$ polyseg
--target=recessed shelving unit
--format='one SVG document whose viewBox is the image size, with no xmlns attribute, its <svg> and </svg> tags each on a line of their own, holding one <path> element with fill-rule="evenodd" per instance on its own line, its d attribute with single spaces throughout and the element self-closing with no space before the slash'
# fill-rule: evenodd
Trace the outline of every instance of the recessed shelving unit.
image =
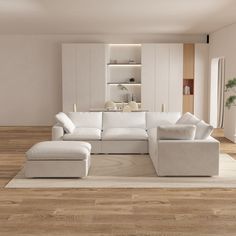
<svg viewBox="0 0 236 236">
<path fill-rule="evenodd" d="M 194 44 L 184 44 L 183 59 L 183 113 L 188 112 L 194 113 L 194 69 L 195 59 L 194 61 L 195 55 L 195 48 Z M 186 87 L 188 88 L 187 90 L 189 90 L 187 94 L 186 91 Z"/>
<path fill-rule="evenodd" d="M 184 95 L 193 95 L 194 93 L 194 79 L 184 79 L 183 82 L 183 91 Z M 184 90 L 185 86 L 188 86 L 190 91 L 189 90 L 189 94 L 185 94 Z"/>
<path fill-rule="evenodd" d="M 117 103 L 126 103 L 132 100 L 141 103 L 141 44 L 109 44 L 108 52 L 107 73 L 107 81 L 106 96 L 106 100 L 111 100 Z M 131 83 L 130 78 L 132 81 Z"/>
</svg>

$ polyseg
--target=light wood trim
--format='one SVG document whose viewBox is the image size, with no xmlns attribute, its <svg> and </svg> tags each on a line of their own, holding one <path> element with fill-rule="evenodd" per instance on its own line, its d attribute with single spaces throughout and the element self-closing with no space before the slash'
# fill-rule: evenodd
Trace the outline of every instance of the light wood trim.
<svg viewBox="0 0 236 236">
<path fill-rule="evenodd" d="M 194 96 L 192 95 L 183 95 L 183 113 L 189 112 L 194 113 Z"/>
<path fill-rule="evenodd" d="M 183 64 L 183 75 L 184 79 L 194 79 L 194 62 L 195 52 L 195 48 L 194 44 L 184 44 L 184 48 L 183 50 L 184 54 L 183 58 L 184 63 Z"/>
</svg>

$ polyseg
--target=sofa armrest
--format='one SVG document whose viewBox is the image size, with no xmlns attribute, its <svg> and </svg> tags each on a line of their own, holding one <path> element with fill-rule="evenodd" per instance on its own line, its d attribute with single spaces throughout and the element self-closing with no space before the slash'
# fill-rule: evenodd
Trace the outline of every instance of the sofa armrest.
<svg viewBox="0 0 236 236">
<path fill-rule="evenodd" d="M 64 131 L 63 127 L 58 124 L 57 124 L 53 126 L 52 129 L 52 140 L 57 141 L 62 140 L 62 139 L 64 135 Z"/>
<path fill-rule="evenodd" d="M 147 130 L 148 137 L 149 153 L 149 154 L 154 166 L 156 166 L 156 155 L 158 146 L 157 143 L 158 142 L 157 135 L 157 128 L 151 128 Z"/>
<path fill-rule="evenodd" d="M 211 176 L 219 174 L 219 142 L 210 136 L 208 139 L 204 140 L 158 140 L 157 168 L 158 175 L 165 176 Z"/>
</svg>

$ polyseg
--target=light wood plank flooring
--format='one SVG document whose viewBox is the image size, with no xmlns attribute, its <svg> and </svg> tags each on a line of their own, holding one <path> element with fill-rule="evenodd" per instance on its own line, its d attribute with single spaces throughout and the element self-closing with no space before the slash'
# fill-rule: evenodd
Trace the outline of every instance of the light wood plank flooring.
<svg viewBox="0 0 236 236">
<path fill-rule="evenodd" d="M 236 235 L 236 189 L 130 189 L 10 189 L 4 189 L 5 184 L 19 171 L 25 161 L 24 152 L 35 143 L 42 140 L 50 140 L 50 127 L 0 127 L 0 236 L 6 236 L 23 235 L 27 236 L 72 235 L 104 235 L 159 236 L 157 235 L 169 236 L 178 235 L 189 236 Z M 228 153 L 236 158 L 236 146 L 223 137 L 222 130 L 215 130 L 214 135 L 221 143 L 221 151 Z"/>
</svg>

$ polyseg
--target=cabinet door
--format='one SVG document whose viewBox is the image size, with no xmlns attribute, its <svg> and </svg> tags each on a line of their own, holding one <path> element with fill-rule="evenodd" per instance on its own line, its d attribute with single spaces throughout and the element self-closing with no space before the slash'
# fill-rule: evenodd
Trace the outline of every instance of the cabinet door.
<svg viewBox="0 0 236 236">
<path fill-rule="evenodd" d="M 73 104 L 77 104 L 77 111 L 85 111 L 89 109 L 90 103 L 89 93 L 90 91 L 89 73 L 90 68 L 89 63 L 89 45 L 85 44 L 63 44 L 62 49 L 62 85 L 63 97 L 63 111 L 66 112 L 73 111 Z"/>
<path fill-rule="evenodd" d="M 143 44 L 142 47 L 142 107 L 151 111 L 162 111 L 162 105 L 165 105 L 165 110 L 171 112 L 182 112 L 182 107 L 183 97 L 182 93 L 183 87 L 183 44 Z"/>
<path fill-rule="evenodd" d="M 105 100 L 106 66 L 106 52 L 104 44 L 64 44 L 62 47 L 62 74 L 63 84 L 62 82 L 63 90 L 63 111 L 68 112 L 73 110 L 73 104 L 77 104 L 77 111 L 88 111 L 92 108 L 100 108 L 104 106 Z"/>
<path fill-rule="evenodd" d="M 156 66 L 155 64 L 156 72 L 156 80 L 155 89 L 156 93 L 155 104 L 155 111 L 161 112 L 162 110 L 162 105 L 164 105 L 167 112 L 169 109 L 169 58 L 170 57 L 169 52 L 169 45 L 167 44 L 157 44 L 156 47 Z"/>
<path fill-rule="evenodd" d="M 90 48 L 89 44 L 77 44 L 77 50 L 76 71 L 76 76 L 77 78 L 75 88 L 76 86 L 76 96 L 77 110 L 80 111 L 89 111 L 90 107 Z"/>
<path fill-rule="evenodd" d="M 170 49 L 169 76 L 169 104 L 168 111 L 171 112 L 182 112 L 183 98 L 183 44 L 170 44 Z"/>
<path fill-rule="evenodd" d="M 107 48 L 105 44 L 91 44 L 90 47 L 90 108 L 103 108 L 105 103 L 106 95 L 106 56 Z"/>
<path fill-rule="evenodd" d="M 156 88 L 155 83 L 156 85 L 156 79 L 155 75 L 156 71 L 156 62 L 155 64 L 156 59 L 156 55 L 155 44 L 142 44 L 142 54 L 141 52 L 142 58 L 142 63 L 141 82 L 142 84 L 141 93 L 142 109 L 146 109 L 149 111 L 155 111 Z"/>
<path fill-rule="evenodd" d="M 65 112 L 72 111 L 73 109 L 73 104 L 76 103 L 76 93 L 77 93 L 75 84 L 76 84 L 77 75 L 76 74 L 76 44 L 63 44 L 62 47 L 62 102 L 63 108 L 61 109 Z"/>
</svg>

